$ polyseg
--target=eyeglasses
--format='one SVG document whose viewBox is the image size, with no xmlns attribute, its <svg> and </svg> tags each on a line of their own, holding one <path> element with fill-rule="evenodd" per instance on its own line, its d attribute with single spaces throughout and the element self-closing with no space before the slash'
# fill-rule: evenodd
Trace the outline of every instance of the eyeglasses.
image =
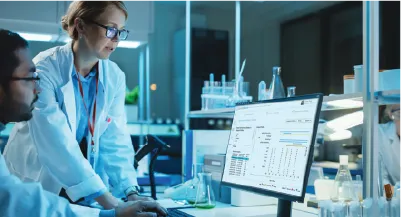
<svg viewBox="0 0 401 217">
<path fill-rule="evenodd" d="M 395 109 L 391 111 L 391 119 L 396 120 L 400 120 L 400 109 L 398 108 L 399 109 Z"/>
<path fill-rule="evenodd" d="M 33 73 L 32 77 L 27 77 L 23 78 L 19 77 L 9 77 L 9 80 L 14 81 L 24 80 L 25 81 L 33 81 L 36 86 L 35 85 L 35 89 L 39 89 L 38 88 L 40 85 L 40 80 L 39 76 L 37 72 L 33 72 Z"/>
<path fill-rule="evenodd" d="M 114 27 L 111 27 L 103 25 L 91 20 L 88 21 L 96 25 L 105 29 L 106 29 L 106 37 L 110 39 L 112 39 L 116 37 L 118 33 L 118 35 L 120 40 L 126 40 L 129 34 L 129 30 L 124 29 L 120 30 Z"/>
</svg>

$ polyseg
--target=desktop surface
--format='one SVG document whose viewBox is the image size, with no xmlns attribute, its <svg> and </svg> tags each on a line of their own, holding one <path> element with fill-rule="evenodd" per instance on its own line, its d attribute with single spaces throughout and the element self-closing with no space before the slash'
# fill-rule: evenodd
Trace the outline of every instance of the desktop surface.
<svg viewBox="0 0 401 217">
<path fill-rule="evenodd" d="M 277 217 L 277 205 L 260 206 L 244 207 L 236 207 L 229 204 L 218 202 L 216 203 L 216 207 L 212 209 L 206 209 L 192 208 L 184 207 L 174 202 L 170 199 L 163 199 L 158 201 L 163 207 L 168 208 L 169 212 L 173 208 L 177 208 L 180 214 L 185 213 L 187 217 L 191 216 L 200 217 L 263 217 Z M 305 203 L 294 203 L 292 210 L 292 215 L 295 217 L 318 217 L 318 210 L 314 208 L 307 207 Z M 175 214 L 171 213 L 171 216 L 180 216 L 174 213 Z"/>
<path fill-rule="evenodd" d="M 308 96 L 279 100 L 275 100 L 236 106 L 232 127 L 227 148 L 225 166 L 222 181 L 224 185 L 250 191 L 291 201 L 302 201 L 305 193 L 306 184 L 312 159 L 312 154 L 314 139 L 316 132 L 321 103 L 321 95 L 317 94 Z"/>
</svg>

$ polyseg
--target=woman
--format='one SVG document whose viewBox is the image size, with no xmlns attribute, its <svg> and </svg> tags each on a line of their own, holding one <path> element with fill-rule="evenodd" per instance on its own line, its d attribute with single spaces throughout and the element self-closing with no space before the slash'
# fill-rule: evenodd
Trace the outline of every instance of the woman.
<svg viewBox="0 0 401 217">
<path fill-rule="evenodd" d="M 385 114 L 389 116 L 391 121 L 384 124 L 379 124 L 379 158 L 381 162 L 381 171 L 383 183 L 381 184 L 390 184 L 393 186 L 400 181 L 400 105 L 390 105 L 386 107 Z"/>
<path fill-rule="evenodd" d="M 106 209 L 115 208 L 118 204 L 118 198 L 125 197 L 129 200 L 147 199 L 139 196 L 136 190 L 137 183 L 136 172 L 133 167 L 134 152 L 130 136 L 126 130 L 126 119 L 124 111 L 125 87 L 125 75 L 116 64 L 108 59 L 110 55 L 116 48 L 120 40 L 125 40 L 129 33 L 124 27 L 127 17 L 127 10 L 122 2 L 110 2 L 74 1 L 70 6 L 67 13 L 62 19 L 62 26 L 72 39 L 67 45 L 53 48 L 40 53 L 33 59 L 41 80 L 40 86 L 42 91 L 36 104 L 37 108 L 33 112 L 33 117 L 30 121 L 16 124 L 10 136 L 8 144 L 5 150 L 5 158 L 10 171 L 24 181 L 34 181 L 41 182 L 45 190 L 59 194 L 63 188 L 71 201 L 91 204 L 95 200 Z M 108 192 L 111 187 L 113 194 Z"/>
</svg>

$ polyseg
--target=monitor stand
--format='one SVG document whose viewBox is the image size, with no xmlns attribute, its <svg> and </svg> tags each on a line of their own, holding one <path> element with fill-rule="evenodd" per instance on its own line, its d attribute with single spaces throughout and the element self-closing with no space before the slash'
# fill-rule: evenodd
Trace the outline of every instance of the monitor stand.
<svg viewBox="0 0 401 217">
<path fill-rule="evenodd" d="M 277 213 L 277 217 L 291 217 L 292 209 L 292 202 L 287 200 L 279 199 L 278 200 Z"/>
</svg>

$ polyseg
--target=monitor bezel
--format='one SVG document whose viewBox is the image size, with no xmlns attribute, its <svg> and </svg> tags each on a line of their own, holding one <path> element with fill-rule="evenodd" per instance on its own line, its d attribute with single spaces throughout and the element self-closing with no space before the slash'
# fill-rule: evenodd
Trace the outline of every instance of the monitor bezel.
<svg viewBox="0 0 401 217">
<path fill-rule="evenodd" d="M 225 182 L 223 180 L 225 168 L 226 160 L 224 162 L 223 172 L 221 180 L 221 184 L 225 186 L 241 190 L 250 191 L 250 192 L 266 196 L 269 196 L 284 200 L 296 202 L 304 202 L 304 199 L 311 166 L 312 166 L 314 145 L 319 121 L 323 98 L 323 94 L 317 93 L 318 94 L 313 94 L 284 98 L 268 100 L 239 104 L 235 107 L 239 106 L 256 104 L 267 103 L 272 103 L 281 102 L 302 100 L 313 99 L 318 99 L 317 107 L 316 109 L 315 120 L 313 126 L 313 131 L 312 136 L 309 153 L 306 166 L 304 180 L 302 189 L 301 196 L 296 196 L 288 194 L 276 192 L 274 191 L 261 189 L 259 188 L 242 185 Z M 230 135 L 229 137 L 230 139 L 232 130 L 230 130 Z M 227 153 L 228 145 L 227 143 L 226 153 Z M 235 108 L 234 117 L 236 110 Z"/>
</svg>

